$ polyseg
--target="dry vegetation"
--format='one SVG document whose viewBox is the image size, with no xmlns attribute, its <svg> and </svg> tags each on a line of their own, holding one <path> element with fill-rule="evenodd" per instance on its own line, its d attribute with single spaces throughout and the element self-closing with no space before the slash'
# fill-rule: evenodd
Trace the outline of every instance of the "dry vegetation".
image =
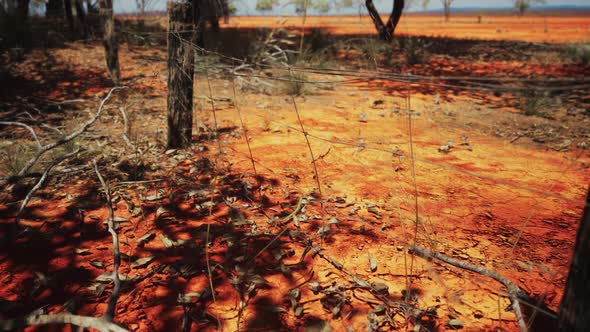
<svg viewBox="0 0 590 332">
<path fill-rule="evenodd" d="M 99 40 L 30 48 L 20 56 L 3 53 L 0 90 L 1 137 L 0 174 L 4 185 L 0 199 L 1 244 L 0 259 L 0 321 L 30 314 L 71 314 L 97 317 L 105 313 L 113 288 L 113 231 L 118 231 L 121 265 L 119 269 L 121 288 L 114 319 L 126 329 L 141 331 L 210 330 L 249 331 L 272 330 L 339 331 L 416 330 L 519 330 L 512 300 L 520 301 L 525 323 L 533 330 L 550 329 L 563 291 L 590 173 L 590 109 L 587 17 L 535 19 L 491 18 L 478 30 L 471 30 L 463 17 L 441 28 L 437 18 L 421 17 L 404 20 L 392 46 L 376 40 L 367 18 L 310 18 L 303 55 L 296 52 L 300 32 L 291 19 L 236 18 L 219 33 L 208 35 L 206 50 L 198 49 L 194 104 L 195 132 L 191 149 L 166 150 L 166 59 L 164 18 L 155 18 L 139 24 L 134 19 L 119 18 L 121 89 L 113 90 L 104 69 L 104 55 Z M 36 154 L 55 142 L 64 143 L 47 151 L 25 172 L 21 171 Z M 10 238 L 16 216 L 23 230 Z"/>
</svg>

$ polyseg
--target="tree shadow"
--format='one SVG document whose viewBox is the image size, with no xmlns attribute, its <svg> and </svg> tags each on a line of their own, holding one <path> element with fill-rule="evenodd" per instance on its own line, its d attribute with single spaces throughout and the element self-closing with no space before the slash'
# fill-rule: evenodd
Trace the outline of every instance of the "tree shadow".
<svg viewBox="0 0 590 332">
<path fill-rule="evenodd" d="M 183 317 L 182 305 L 178 303 L 180 295 L 195 291 L 193 281 L 200 279 L 208 280 L 207 269 L 211 269 L 211 281 L 217 301 L 231 301 L 239 295 L 250 298 L 254 312 L 265 303 L 271 306 L 282 306 L 282 303 L 270 303 L 254 295 L 257 291 L 270 291 L 274 287 L 265 280 L 270 276 L 281 276 L 289 286 L 295 283 L 292 273 L 310 269 L 306 264 L 292 265 L 287 270 L 281 260 L 289 257 L 288 242 L 283 237 L 275 238 L 272 231 L 258 232 L 253 230 L 251 220 L 256 217 L 251 212 L 243 211 L 243 205 L 262 206 L 261 195 L 256 194 L 262 183 L 278 183 L 274 180 L 246 178 L 242 175 L 218 170 L 212 163 L 201 157 L 196 163 L 198 170 L 195 174 L 187 170 L 167 179 L 168 183 L 152 187 L 153 190 L 167 189 L 168 194 L 160 201 L 142 202 L 142 217 L 126 217 L 133 221 L 119 224 L 123 263 L 120 273 L 126 276 L 122 293 L 119 313 L 125 312 L 121 319 L 125 325 L 158 317 L 153 328 L 159 330 L 177 330 Z M 42 192 L 44 200 L 30 205 L 23 217 L 24 222 L 31 230 L 13 243 L 3 245 L 0 257 L 0 269 L 15 276 L 6 280 L 6 290 L 2 292 L 3 307 L 12 305 L 11 310 L 3 310 L 4 317 L 19 317 L 42 307 L 54 312 L 61 308 L 76 313 L 95 315 L 103 313 L 92 309 L 107 300 L 111 284 L 96 283 L 96 277 L 112 268 L 110 237 L 103 222 L 107 217 L 104 198 L 96 181 L 88 181 L 76 198 L 65 204 Z M 206 308 L 213 303 L 213 296 L 205 296 L 210 283 L 205 283 L 198 289 L 201 294 L 189 312 L 199 327 L 222 324 L 211 317 Z M 9 229 L 17 206 L 3 207 L 0 231 L 5 234 Z M 152 232 L 158 235 L 144 243 L 135 241 L 145 232 Z M 144 266 L 132 266 L 138 258 L 154 257 L 153 261 Z M 115 204 L 115 216 L 122 217 L 127 215 L 121 205 Z M 196 195 L 187 195 L 196 188 L 204 191 Z M 209 256 L 204 249 L 208 245 Z M 81 208 L 87 212 L 80 215 Z M 53 211 L 48 218 L 47 211 Z M 171 246 L 164 239 L 172 241 Z"/>
<path fill-rule="evenodd" d="M 201 327 L 220 325 L 219 321 L 207 313 L 215 295 L 220 302 L 239 298 L 250 299 L 249 308 L 255 315 L 245 324 L 252 329 L 291 330 L 278 308 L 289 310 L 288 305 L 267 295 L 275 287 L 265 280 L 272 278 L 286 280 L 280 291 L 297 285 L 292 272 L 310 271 L 313 263 L 308 259 L 296 264 L 285 264 L 286 259 L 293 256 L 290 247 L 304 245 L 302 239 L 290 239 L 287 234 L 276 238 L 278 228 L 268 216 L 286 217 L 296 203 L 294 196 L 285 197 L 279 190 L 274 196 L 260 193 L 263 185 L 280 186 L 279 179 L 250 176 L 218 169 L 209 159 L 201 158 L 191 163 L 194 167 L 175 167 L 165 174 L 165 182 L 160 185 L 142 185 L 149 191 L 165 190 L 164 198 L 152 201 L 130 192 L 130 200 L 141 206 L 140 216 L 129 216 L 133 223 L 120 225 L 125 257 L 122 272 L 132 277 L 125 284 L 121 302 L 121 320 L 126 326 L 138 322 L 155 321 L 147 329 L 178 330 L 184 314 L 178 296 L 197 290 L 200 294 L 192 299 L 190 312 Z M 15 317 L 45 306 L 55 310 L 74 297 L 81 304 L 71 311 L 101 314 L 96 308 L 108 298 L 108 290 L 93 294 L 87 287 L 95 285 L 94 279 L 106 268 L 110 268 L 110 237 L 102 223 L 107 216 L 103 197 L 96 182 L 86 180 L 88 186 L 62 210 L 52 201 L 37 203 L 24 216 L 35 229 L 13 245 L 1 248 L 0 269 L 14 273 L 18 276 L 8 280 L 5 300 L 22 303 L 20 308 L 5 312 L 7 316 Z M 219 51 L 232 56 L 240 57 L 260 35 L 259 29 L 224 29 L 220 32 L 223 43 Z M 461 57 L 480 42 L 442 39 L 430 39 L 433 54 Z M 448 62 L 435 60 L 411 68 L 412 73 L 428 75 L 457 75 L 457 71 L 445 68 Z M 425 86 L 419 92 L 428 95 L 439 95 L 449 100 L 463 89 Z M 369 89 L 382 88 L 386 83 L 389 94 L 404 96 L 405 83 L 387 83 L 371 78 Z M 338 232 L 362 236 L 372 239 L 379 236 L 374 230 L 359 231 L 350 224 L 338 224 Z M 18 83 L 26 88 L 12 90 L 11 95 L 48 86 L 31 81 Z M 2 226 L 8 226 L 17 206 L 2 208 Z M 116 215 L 129 215 L 124 204 L 126 200 L 119 198 Z M 154 256 L 154 261 L 145 266 L 130 266 L 139 259 Z M 104 89 L 109 84 L 104 78 L 89 81 L 88 86 L 101 85 Z M 60 72 L 50 82 L 56 84 L 62 74 L 74 80 L 75 72 Z M 343 42 L 353 38 L 373 38 L 367 35 L 335 36 Z M 212 140 L 211 135 L 200 135 L 194 138 L 195 144 Z M 90 212 L 82 225 L 78 220 L 81 207 Z M 81 89 L 73 88 L 65 92 L 73 97 L 82 95 Z M 313 219 L 307 230 L 317 230 L 321 222 Z M 50 277 L 55 281 L 45 281 L 34 274 L 34 270 Z M 390 296 L 392 301 L 402 301 L 403 293 Z M 76 254 L 76 249 L 89 249 L 89 255 Z M 48 219 L 42 211 L 59 211 Z M 151 231 L 154 235 L 151 240 L 139 241 Z M 336 242 L 335 238 L 329 236 L 324 240 L 328 245 Z M 474 68 L 469 67 L 458 73 L 468 75 Z M 28 294 L 41 283 L 36 296 Z M 226 133 L 237 128 L 227 127 L 219 130 Z M 449 41 L 456 49 L 450 50 L 445 46 Z M 412 290 L 407 294 L 419 296 L 419 292 Z M 487 95 L 482 95 L 482 102 L 495 103 L 485 99 Z M 232 40 L 239 44 L 229 45 Z"/>
<path fill-rule="evenodd" d="M 389 95 L 404 97 L 408 88 L 404 74 L 411 74 L 424 79 L 412 79 L 412 93 L 438 97 L 444 101 L 451 101 L 460 96 L 468 96 L 479 104 L 490 108 L 521 107 L 523 96 L 538 87 L 550 88 L 549 98 L 560 98 L 563 102 L 580 105 L 590 103 L 590 99 L 583 93 L 584 87 L 572 88 L 572 82 L 553 82 L 544 78 L 559 77 L 577 78 L 580 83 L 590 74 L 590 67 L 566 62 L 540 63 L 534 55 L 544 52 L 562 53 L 562 46 L 558 45 L 502 40 L 486 40 L 440 37 L 396 35 L 392 44 L 385 44 L 371 34 L 331 34 L 329 28 L 307 28 L 304 45 L 309 45 L 307 56 L 310 60 L 319 58 L 330 61 L 343 62 L 354 69 L 371 70 L 375 72 L 375 77 L 369 76 L 360 89 L 387 91 Z M 253 51 L 260 49 L 265 37 L 278 31 L 267 28 L 232 28 L 223 28 L 215 41 L 207 45 L 207 49 L 226 57 L 220 61 L 239 63 L 235 59 L 251 59 Z M 505 78 L 531 80 L 530 82 L 505 82 Z M 397 76 L 391 80 L 385 79 L 389 73 Z M 409 57 L 416 57 L 415 63 L 408 62 Z M 346 71 L 340 74 L 346 76 Z"/>
</svg>

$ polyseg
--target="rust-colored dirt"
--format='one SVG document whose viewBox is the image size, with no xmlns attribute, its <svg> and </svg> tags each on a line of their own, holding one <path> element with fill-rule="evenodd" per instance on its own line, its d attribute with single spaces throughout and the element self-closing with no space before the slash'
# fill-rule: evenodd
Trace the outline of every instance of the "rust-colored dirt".
<svg viewBox="0 0 590 332">
<path fill-rule="evenodd" d="M 195 98 L 199 127 L 219 128 L 219 139 L 214 141 L 207 131 L 196 133 L 193 149 L 164 152 L 166 83 L 165 49 L 122 45 L 120 55 L 124 84 L 131 88 L 120 94 L 87 140 L 101 143 L 106 136 L 114 141 L 104 147 L 131 163 L 145 164 L 151 182 L 120 185 L 116 190 L 115 215 L 129 219 L 120 229 L 124 257 L 121 273 L 135 279 L 125 288 L 119 302 L 116 320 L 133 331 L 179 331 L 184 311 L 178 302 L 179 294 L 202 292 L 209 286 L 207 261 L 212 271 L 215 299 L 205 295 L 193 310 L 194 330 L 254 331 L 309 330 L 319 321 L 326 321 L 334 331 L 367 330 L 367 313 L 377 307 L 368 291 L 356 289 L 339 315 L 333 316 L 305 281 L 317 281 L 323 286 L 352 284 L 352 277 L 320 257 L 309 254 L 300 262 L 307 240 L 285 235 L 271 243 L 282 227 L 270 223 L 268 217 L 286 217 L 304 196 L 311 200 L 302 214 L 309 219 L 288 227 L 309 233 L 314 246 L 368 282 L 384 282 L 389 288 L 389 300 L 434 312 L 434 319 L 422 323 L 429 330 L 449 331 L 448 320 L 461 319 L 465 331 L 514 331 L 518 329 L 504 287 L 489 278 L 407 254 L 407 246 L 417 244 L 502 274 L 539 300 L 538 304 L 556 312 L 563 292 L 578 223 L 590 177 L 590 154 L 576 145 L 588 141 L 588 115 L 568 114 L 565 106 L 554 106 L 552 119 L 525 116 L 515 106 L 515 95 L 411 85 L 408 105 L 406 84 L 377 80 L 327 85 L 306 85 L 304 95 L 292 98 L 275 89 L 269 94 L 239 88 L 235 101 L 230 78 L 210 72 L 215 118 L 204 73 L 197 74 Z M 3 246 L 0 255 L 0 299 L 10 305 L 0 316 L 15 317 L 42 307 L 48 312 L 68 311 L 95 316 L 103 315 L 111 286 L 95 294 L 94 279 L 112 268 L 111 240 L 102 222 L 109 216 L 104 196 L 91 168 L 44 187 L 30 204 L 22 222 L 33 231 L 10 246 Z M 100 44 L 71 44 L 67 48 L 33 52 L 10 71 L 24 81 L 11 87 L 14 95 L 57 100 L 88 98 L 84 105 L 93 111 L 108 88 Z M 439 18 L 411 18 L 401 23 L 399 32 L 435 36 L 556 42 L 586 41 L 590 24 L 589 18 L 524 18 L 484 18 L 483 24 L 476 24 L 471 17 L 440 25 Z M 401 67 L 401 71 L 424 75 L 470 75 L 514 77 L 549 76 L 585 77 L 590 69 L 576 64 L 491 58 L 485 62 L 433 54 L 425 64 Z M 369 18 L 309 18 L 307 27 L 320 26 L 336 34 L 372 34 Z M 117 107 L 125 105 L 135 122 L 136 144 L 154 143 L 155 155 L 134 159 L 121 138 L 122 126 Z M 239 316 L 240 297 L 231 281 L 239 277 L 239 269 L 250 268 L 267 281 L 257 287 Z M 18 207 L 18 187 L 4 194 L 0 209 L 3 227 L 9 225 Z M 122 178 L 120 164 L 95 152 L 107 179 L 114 185 Z M 232 28 L 268 27 L 276 18 L 238 18 L 232 18 Z M 301 316 L 294 315 L 287 293 L 299 286 L 304 310 Z M 588 90 L 563 96 L 564 102 L 588 108 Z M 524 309 L 534 326 L 548 328 L 545 314 Z M 322 223 L 337 217 L 330 234 L 321 241 L 316 235 Z M 394 319 L 397 329 L 412 329 L 417 321 L 398 315 Z M 161 236 L 187 241 L 184 246 L 167 248 Z M 146 266 L 132 268 L 133 260 L 154 255 L 155 260 Z M 81 107 L 67 110 L 68 118 L 87 118 Z M 317 180 L 302 127 L 306 130 L 318 171 Z M 558 134 L 539 142 L 538 127 Z M 7 117 L 18 102 L 6 93 Z M 151 231 L 155 237 L 141 246 L 135 241 Z M 310 73 L 306 79 L 323 81 L 334 77 Z M 257 172 L 255 176 L 245 139 L 249 141 Z M 240 107 L 247 134 L 242 129 L 236 106 Z M 320 181 L 324 210 L 318 202 L 319 192 L 316 180 Z M 369 254 L 376 260 L 377 270 L 371 271 Z M 440 150 L 452 140 L 450 152 Z M 16 137 L 26 137 L 26 131 L 16 131 Z M 41 68 L 49 60 L 55 65 Z"/>
<path fill-rule="evenodd" d="M 454 17 L 446 24 L 443 17 L 437 16 L 419 16 L 407 15 L 402 18 L 395 33 L 411 35 L 456 38 L 503 40 L 513 40 L 535 42 L 556 42 L 560 43 L 577 42 L 586 42 L 590 40 L 590 19 L 585 16 L 559 17 L 536 17 L 492 16 L 488 17 L 484 15 L 480 24 L 477 15 L 462 17 Z M 374 33 L 375 27 L 367 16 L 343 16 L 325 17 L 311 16 L 306 19 L 306 28 L 322 28 L 334 34 L 353 35 Z M 275 27 L 300 27 L 302 19 L 298 17 L 275 18 L 266 16 L 260 17 L 233 17 L 229 26 L 238 28 Z"/>
</svg>

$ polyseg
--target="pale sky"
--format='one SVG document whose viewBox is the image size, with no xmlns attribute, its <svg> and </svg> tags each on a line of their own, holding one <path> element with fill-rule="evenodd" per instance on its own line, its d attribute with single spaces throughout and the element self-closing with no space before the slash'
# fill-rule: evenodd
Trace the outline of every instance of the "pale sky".
<svg viewBox="0 0 590 332">
<path fill-rule="evenodd" d="M 230 0 L 238 9 L 237 15 L 258 15 L 262 14 L 271 15 L 291 15 L 295 14 L 293 5 L 282 5 L 290 0 L 279 0 L 279 4 L 276 8 L 269 12 L 259 12 L 255 10 L 256 4 L 256 0 Z M 505 8 L 513 6 L 513 0 L 507 0 L 485 1 L 481 0 L 454 0 L 452 7 L 459 8 L 463 7 L 496 8 Z M 351 8 L 332 9 L 328 14 L 358 14 L 360 5 L 363 14 L 367 12 L 364 6 L 364 0 L 352 0 L 356 4 Z M 548 0 L 546 5 L 553 6 L 590 6 L 590 0 Z M 115 12 L 119 13 L 136 11 L 135 0 L 114 0 Z M 374 0 L 377 7 L 380 12 L 389 12 L 392 6 L 393 0 Z M 166 0 L 152 0 L 154 3 L 151 10 L 165 10 L 165 6 Z M 441 8 L 441 1 L 437 0 L 431 0 L 427 10 L 436 10 Z M 418 11 L 422 10 L 421 4 L 423 0 L 414 0 L 415 5 L 409 10 L 414 11 Z M 310 15 L 316 14 L 312 9 Z"/>
</svg>

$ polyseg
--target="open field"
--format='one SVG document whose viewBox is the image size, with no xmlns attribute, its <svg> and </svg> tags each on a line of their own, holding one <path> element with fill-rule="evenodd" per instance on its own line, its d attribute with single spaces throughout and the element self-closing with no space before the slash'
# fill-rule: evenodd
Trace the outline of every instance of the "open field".
<svg viewBox="0 0 590 332">
<path fill-rule="evenodd" d="M 104 314 L 111 285 L 95 279 L 112 268 L 111 239 L 103 224 L 109 213 L 101 186 L 89 161 L 95 158 L 112 189 L 124 257 L 120 273 L 126 277 L 115 320 L 133 331 L 179 331 L 183 319 L 192 321 L 192 331 L 322 331 L 411 330 L 518 331 L 505 287 L 488 277 L 411 254 L 409 248 L 417 245 L 501 274 L 534 298 L 533 303 L 521 305 L 532 331 L 553 331 L 555 313 L 561 300 L 590 176 L 590 66 L 568 55 L 566 44 L 590 41 L 590 17 L 484 17 L 480 25 L 474 17 L 457 17 L 445 25 L 439 17 L 402 17 L 395 43 L 387 46 L 374 38 L 374 28 L 367 17 L 309 17 L 306 22 L 308 51 L 302 57 L 270 62 L 267 53 L 299 44 L 300 18 L 236 17 L 218 33 L 206 36 L 207 50 L 197 49 L 194 106 L 195 132 L 191 149 L 166 150 L 167 54 L 161 17 L 139 27 L 131 19 L 120 24 L 122 84 L 93 128 L 64 150 L 85 147 L 83 154 L 55 169 L 55 175 L 27 207 L 21 223 L 30 228 L 25 236 L 0 251 L 1 318 L 14 318 L 37 309 L 97 316 Z M 26 121 L 37 128 L 44 143 L 56 138 L 55 131 L 40 125 L 44 123 L 70 133 L 94 113 L 112 85 L 104 72 L 104 54 L 100 43 L 67 42 L 61 47 L 31 50 L 18 62 L 2 57 L 1 121 Z M 34 144 L 27 129 L 4 126 L 1 133 L 3 176 L 9 175 L 12 165 L 31 154 Z M 7 186 L 0 197 L 0 221 L 5 235 L 31 183 Z"/>
<path fill-rule="evenodd" d="M 484 15 L 480 24 L 477 15 L 452 17 L 450 22 L 445 23 L 443 17 L 439 16 L 406 15 L 401 19 L 396 31 L 400 34 L 408 35 L 470 39 L 509 40 L 535 42 L 561 43 L 584 42 L 590 41 L 590 16 L 550 17 L 527 16 L 522 18 L 513 16 L 488 16 Z M 349 35 L 370 34 L 374 33 L 375 28 L 369 17 L 349 16 L 320 17 L 315 16 L 306 18 L 306 28 L 320 28 L 333 34 Z M 295 28 L 301 26 L 301 17 L 291 17 L 282 18 L 270 17 L 236 17 L 231 19 L 230 27 L 248 28 L 261 27 L 273 28 L 281 25 Z"/>
</svg>

